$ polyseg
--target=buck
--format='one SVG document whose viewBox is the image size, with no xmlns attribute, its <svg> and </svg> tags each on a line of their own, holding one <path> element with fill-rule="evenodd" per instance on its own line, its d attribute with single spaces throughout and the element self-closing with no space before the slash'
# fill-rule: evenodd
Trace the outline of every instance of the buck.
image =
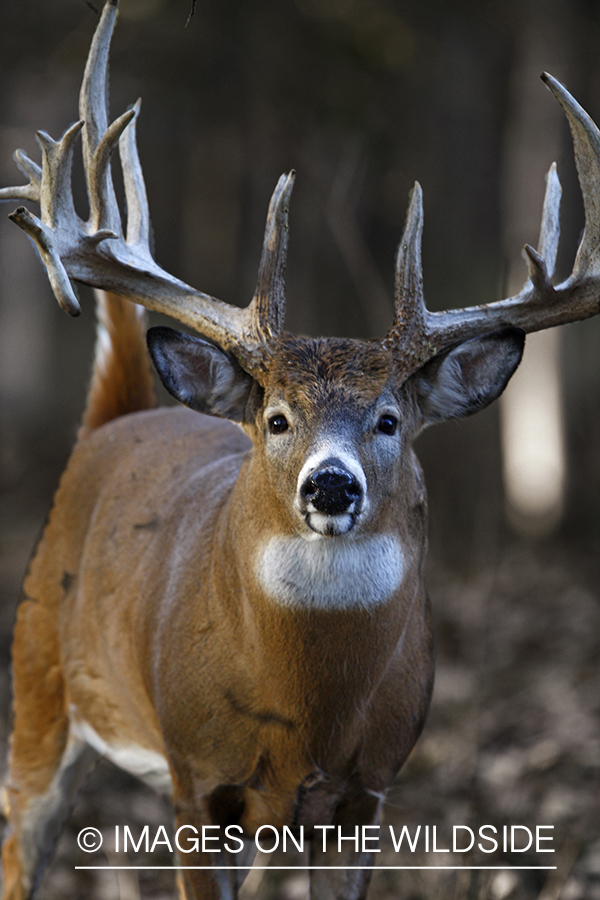
<svg viewBox="0 0 600 900">
<path fill-rule="evenodd" d="M 519 296 L 469 309 L 430 313 L 424 305 L 421 268 L 422 196 L 415 184 L 397 260 L 395 320 L 383 340 L 308 339 L 284 333 L 284 274 L 293 173 L 280 178 L 269 208 L 256 292 L 246 310 L 227 305 L 184 284 L 157 266 L 149 250 L 149 219 L 134 130 L 139 104 L 108 126 L 105 70 L 118 3 L 108 0 L 92 43 L 80 97 L 80 120 L 57 142 L 40 132 L 41 167 L 20 152 L 15 156 L 30 182 L 0 195 L 40 203 L 40 218 L 21 206 L 10 216 L 36 244 L 58 301 L 71 315 L 80 312 L 71 278 L 97 288 L 100 326 L 92 383 L 79 439 L 59 486 L 47 525 L 26 579 L 14 637 L 14 722 L 7 789 L 9 828 L 2 850 L 4 900 L 32 896 L 82 778 L 98 753 L 172 796 L 177 826 L 240 826 L 245 849 L 180 854 L 179 884 L 186 898 L 234 898 L 252 855 L 252 837 L 260 826 L 303 826 L 310 838 L 322 824 L 349 829 L 379 823 L 387 788 L 421 732 L 429 701 L 433 674 L 430 616 L 423 574 L 426 539 L 426 495 L 412 440 L 428 424 L 473 413 L 498 397 L 521 360 L 525 333 L 597 314 L 600 295 L 600 132 L 559 82 L 543 76 L 570 120 L 587 224 L 571 277 L 556 288 L 551 283 L 557 248 L 560 187 L 554 166 L 548 174 L 539 249 L 525 248 L 530 275 Z M 311 844 L 311 898 L 357 900 L 365 896 L 373 855 L 318 838 Z M 170 314 L 200 337 L 158 327 L 148 332 L 149 353 L 165 386 L 187 408 L 155 409 L 140 306 Z M 90 212 L 83 222 L 74 210 L 70 180 L 71 158 L 81 134 Z M 119 145 L 127 200 L 127 228 L 124 234 L 108 162 Z"/>
</svg>

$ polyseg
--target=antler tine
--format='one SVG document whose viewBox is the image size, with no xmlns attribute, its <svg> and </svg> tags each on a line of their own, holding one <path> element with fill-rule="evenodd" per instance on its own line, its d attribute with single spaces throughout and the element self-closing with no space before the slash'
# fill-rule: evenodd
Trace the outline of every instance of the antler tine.
<svg viewBox="0 0 600 900">
<path fill-rule="evenodd" d="M 562 190 L 558 176 L 556 164 L 553 162 L 546 176 L 546 186 L 538 246 L 539 255 L 544 259 L 549 279 L 553 276 L 556 263 L 560 234 L 560 226 L 559 219 Z"/>
<path fill-rule="evenodd" d="M 417 181 L 412 190 L 404 233 L 397 252 L 395 287 L 395 316 L 393 324 L 383 341 L 383 345 L 394 349 L 399 364 L 412 370 L 415 357 L 421 358 L 424 349 L 420 345 L 420 337 L 423 333 L 428 313 L 424 302 L 421 251 L 423 224 L 423 200 L 421 186 Z"/>
<path fill-rule="evenodd" d="M 295 171 L 283 175 L 279 179 L 269 205 L 256 289 L 251 306 L 256 322 L 255 327 L 267 343 L 281 335 L 285 310 L 285 284 L 284 279 L 288 240 L 288 219 L 289 203 L 295 179 Z"/>
<path fill-rule="evenodd" d="M 124 131 L 136 115 L 135 109 L 130 109 L 109 126 L 98 145 L 91 161 L 87 175 L 90 204 L 90 217 L 89 224 L 90 232 L 94 233 L 101 230 L 109 230 L 116 236 L 121 235 L 121 218 L 115 195 L 110 168 L 110 161 L 112 153 Z"/>
<path fill-rule="evenodd" d="M 542 78 L 559 102 L 567 116 L 574 146 L 576 167 L 583 198 L 585 214 L 585 232 L 578 252 L 573 271 L 573 278 L 580 278 L 590 270 L 598 274 L 600 256 L 600 132 L 592 119 L 557 80 L 547 73 L 543 73 Z"/>
<path fill-rule="evenodd" d="M 8 217 L 24 230 L 35 244 L 46 269 L 53 292 L 59 304 L 69 315 L 76 316 L 80 314 L 80 306 L 71 284 L 70 279 L 60 257 L 60 251 L 56 245 L 52 229 L 48 228 L 40 219 L 32 214 L 24 207 L 19 207 Z"/>
<path fill-rule="evenodd" d="M 72 237 L 71 230 L 75 222 L 79 228 L 79 221 L 74 208 L 71 186 L 71 170 L 74 145 L 83 123 L 79 122 L 69 128 L 58 143 L 45 133 L 40 131 L 37 136 L 42 153 L 42 169 L 20 152 L 16 159 L 30 176 L 30 185 L 24 189 L 10 188 L 0 192 L 0 199 L 11 199 L 20 197 L 29 190 L 33 200 L 40 203 L 41 219 L 34 216 L 21 206 L 9 217 L 24 230 L 35 243 L 46 268 L 53 291 L 61 307 L 72 316 L 80 314 L 80 307 L 61 258 L 60 243 L 64 245 Z"/>
<path fill-rule="evenodd" d="M 153 310 L 170 316 L 203 335 L 234 355 L 245 369 L 263 383 L 266 363 L 282 330 L 284 310 L 284 272 L 287 243 L 287 211 L 294 173 L 280 178 L 269 212 L 256 294 L 245 310 L 225 303 L 192 288 L 158 267 L 150 252 L 150 221 L 146 193 L 136 144 L 135 123 L 140 107 L 140 102 L 108 126 L 107 102 L 107 68 L 110 42 L 116 18 L 118 0 L 107 0 L 91 47 L 80 94 L 81 121 L 72 126 L 58 143 L 41 132 L 42 168 L 20 153 L 17 157 L 18 165 L 31 177 L 28 185 L 0 190 L 0 199 L 27 199 L 41 202 L 41 219 L 20 206 L 10 217 L 35 241 L 59 304 L 69 313 L 76 316 L 80 310 L 70 279 L 112 292 Z M 71 188 L 71 164 L 75 137 L 82 130 L 83 153 L 90 207 L 90 221 L 83 223 L 74 210 Z M 126 240 L 122 235 L 121 218 L 110 174 L 110 156 L 118 141 L 123 171 L 128 215 Z"/>
<path fill-rule="evenodd" d="M 517 296 L 488 304 L 440 312 L 430 312 L 423 306 L 414 311 L 415 326 L 398 328 L 398 320 L 384 342 L 403 354 L 397 363 L 407 376 L 442 351 L 462 341 L 507 327 L 518 327 L 527 333 L 587 318 L 600 312 L 600 133 L 592 120 L 559 82 L 547 74 L 544 79 L 561 104 L 567 115 L 573 137 L 577 170 L 584 200 L 586 227 L 571 276 L 555 289 L 551 282 L 559 241 L 559 213 L 561 190 L 554 163 L 548 173 L 538 251 L 526 245 L 524 249 L 529 269 L 529 278 L 521 292 Z M 399 258 L 410 271 L 404 278 L 406 284 L 420 280 L 420 255 L 401 252 Z M 412 336 L 403 343 L 406 331 Z"/>
<path fill-rule="evenodd" d="M 110 46 L 117 15 L 118 0 L 107 0 L 94 35 L 86 63 L 79 98 L 79 112 L 81 120 L 86 123 L 82 139 L 83 159 L 90 205 L 90 224 L 94 232 L 103 227 L 121 234 L 121 220 L 110 170 L 110 156 L 123 130 L 136 113 L 129 111 L 127 121 L 117 120 L 109 129 L 108 124 L 108 62 Z"/>
<path fill-rule="evenodd" d="M 36 135 L 41 148 L 43 161 L 40 199 L 41 219 L 45 224 L 54 229 L 69 225 L 76 219 L 76 215 L 73 201 L 71 175 L 74 144 L 83 126 L 83 122 L 77 122 L 67 130 L 60 141 L 54 141 L 47 133 L 40 131 Z"/>
<path fill-rule="evenodd" d="M 29 200 L 38 203 L 40 202 L 40 193 L 42 173 L 41 167 L 29 158 L 25 152 L 21 150 L 16 150 L 13 157 L 19 169 L 30 178 L 30 184 L 8 188 L 0 189 L 0 200 L 7 199 L 18 199 Z"/>
<path fill-rule="evenodd" d="M 147 255 L 151 260 L 150 245 L 151 228 L 149 209 L 142 169 L 137 148 L 136 133 L 137 118 L 141 108 L 141 98 L 133 107 L 135 114 L 130 123 L 125 129 L 119 141 L 119 150 L 123 175 L 127 208 L 127 242 L 131 247 L 135 247 L 138 253 Z"/>
</svg>

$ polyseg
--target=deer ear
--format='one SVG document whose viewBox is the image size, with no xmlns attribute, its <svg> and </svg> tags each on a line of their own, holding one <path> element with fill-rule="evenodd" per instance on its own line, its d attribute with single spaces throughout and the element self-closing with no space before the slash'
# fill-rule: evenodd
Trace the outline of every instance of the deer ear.
<svg viewBox="0 0 600 900">
<path fill-rule="evenodd" d="M 203 339 L 185 334 L 166 327 L 153 327 L 148 330 L 147 339 L 149 351 L 160 378 L 167 391 L 183 404 L 199 412 L 242 422 L 254 381 L 232 357 L 216 346 Z"/>
<path fill-rule="evenodd" d="M 426 364 L 413 377 L 416 383 L 418 402 L 426 425 L 451 418 L 467 416 L 484 408 L 500 395 L 521 361 L 526 333 L 517 328 L 507 328 L 486 336 L 467 340 Z"/>
</svg>

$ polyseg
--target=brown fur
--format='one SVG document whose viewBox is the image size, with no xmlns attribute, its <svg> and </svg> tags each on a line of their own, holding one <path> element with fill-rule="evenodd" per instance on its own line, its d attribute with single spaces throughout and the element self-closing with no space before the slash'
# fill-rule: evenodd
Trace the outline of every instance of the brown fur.
<svg viewBox="0 0 600 900">
<path fill-rule="evenodd" d="M 145 342 L 146 313 L 144 309 L 112 293 L 96 290 L 98 326 L 99 330 L 91 382 L 79 435 L 80 439 L 109 421 L 128 413 L 156 407 L 156 399 L 151 368 Z"/>
<path fill-rule="evenodd" d="M 365 408 L 377 400 L 393 375 L 393 355 L 378 342 L 373 341 L 342 339 L 307 339 L 285 334 L 273 358 L 269 372 L 269 386 L 271 391 L 284 390 L 290 403 L 302 402 L 312 409 L 317 409 L 327 403 L 334 392 L 339 404 L 348 404 L 354 409 L 357 405 Z"/>
</svg>

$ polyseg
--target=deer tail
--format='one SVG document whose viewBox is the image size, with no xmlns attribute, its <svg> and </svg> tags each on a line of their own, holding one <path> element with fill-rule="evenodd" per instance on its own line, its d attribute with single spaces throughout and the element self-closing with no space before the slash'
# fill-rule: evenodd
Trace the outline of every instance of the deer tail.
<svg viewBox="0 0 600 900">
<path fill-rule="evenodd" d="M 92 376 L 82 423 L 79 432 L 79 439 L 83 438 L 107 422 L 131 412 L 152 408 L 157 405 L 150 360 L 145 341 L 146 321 L 146 311 L 138 305 L 109 292 L 96 290 L 98 328 Z"/>
</svg>

